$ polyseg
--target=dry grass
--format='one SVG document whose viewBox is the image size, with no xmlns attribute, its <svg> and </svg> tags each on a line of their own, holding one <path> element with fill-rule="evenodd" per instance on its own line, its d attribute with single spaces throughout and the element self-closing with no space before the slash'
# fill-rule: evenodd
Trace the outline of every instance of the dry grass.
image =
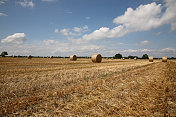
<svg viewBox="0 0 176 117">
<path fill-rule="evenodd" d="M 171 61 L 164 63 L 157 61 L 150 63 L 146 60 L 140 60 L 136 61 L 132 60 L 109 60 L 103 59 L 102 63 L 92 63 L 90 59 L 80 59 L 77 61 L 71 61 L 68 59 L 53 59 L 53 60 L 45 58 L 39 59 L 35 58 L 31 59 L 11 58 L 0 58 L 0 115 L 5 116 L 63 116 L 122 116 L 175 116 L 176 110 L 176 61 Z"/>
</svg>

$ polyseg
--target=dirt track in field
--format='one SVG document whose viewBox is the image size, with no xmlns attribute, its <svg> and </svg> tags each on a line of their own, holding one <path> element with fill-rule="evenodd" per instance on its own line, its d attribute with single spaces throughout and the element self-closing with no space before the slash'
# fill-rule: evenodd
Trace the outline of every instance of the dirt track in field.
<svg viewBox="0 0 176 117">
<path fill-rule="evenodd" d="M 5 64 L 6 60 L 1 61 L 1 66 L 5 65 L 1 72 L 0 85 L 1 89 L 0 112 L 1 116 L 23 116 L 27 115 L 34 116 L 115 116 L 113 117 L 122 116 L 176 116 L 176 61 L 171 61 L 164 63 L 159 61 L 152 63 L 140 60 L 136 61 L 116 61 L 106 60 L 100 64 L 92 64 L 89 60 L 84 60 L 73 62 L 63 61 L 66 63 L 61 63 L 56 60 L 52 63 L 48 62 L 39 62 L 38 60 L 30 61 L 30 65 L 34 67 L 28 67 L 29 61 L 20 62 L 9 59 L 8 62 L 9 65 Z M 17 64 L 22 64 L 23 66 L 18 67 Z M 11 65 L 15 68 L 11 69 L 10 65 Z"/>
</svg>

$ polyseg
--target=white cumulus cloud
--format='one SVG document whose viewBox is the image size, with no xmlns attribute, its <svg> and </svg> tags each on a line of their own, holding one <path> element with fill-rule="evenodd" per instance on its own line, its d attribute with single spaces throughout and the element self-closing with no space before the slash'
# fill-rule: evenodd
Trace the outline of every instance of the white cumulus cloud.
<svg viewBox="0 0 176 117">
<path fill-rule="evenodd" d="M 82 29 L 79 27 L 74 27 L 73 30 L 74 31 L 79 33 L 79 31 L 80 33 Z"/>
<path fill-rule="evenodd" d="M 60 32 L 62 35 L 69 36 L 78 36 L 85 32 L 89 31 L 89 29 L 87 25 L 86 25 L 82 27 L 73 27 L 72 29 L 66 28 L 60 30 Z"/>
<path fill-rule="evenodd" d="M 142 41 L 139 43 L 142 45 L 146 45 L 151 43 L 147 40 Z"/>
<path fill-rule="evenodd" d="M 16 2 L 19 4 L 23 7 L 29 7 L 33 8 L 35 5 L 32 0 L 23 0 L 25 1 Z"/>
<path fill-rule="evenodd" d="M 9 16 L 7 14 L 1 13 L 0 12 L 0 16 Z"/>
<path fill-rule="evenodd" d="M 160 57 L 165 56 L 172 57 L 176 57 L 176 48 L 172 47 L 169 47 L 157 49 L 151 49 L 147 48 L 143 49 L 142 48 L 130 49 L 120 50 L 122 49 L 109 48 L 109 45 L 102 45 L 98 44 L 84 43 L 80 44 L 69 42 L 71 41 L 65 42 L 60 42 L 56 40 L 43 40 L 42 42 L 29 44 L 23 44 L 19 45 L 15 44 L 11 45 L 1 44 L 0 49 L 1 50 L 7 51 L 9 54 L 10 55 L 25 55 L 44 56 L 51 56 L 49 55 L 58 56 L 68 56 L 74 54 L 78 55 L 79 56 L 90 56 L 94 53 L 101 53 L 103 57 L 104 56 L 113 56 L 118 53 L 120 53 L 124 56 L 134 55 L 137 56 L 142 57 L 143 54 L 148 54 L 149 56 Z"/>
<path fill-rule="evenodd" d="M 72 35 L 72 33 L 68 31 L 71 29 L 67 29 L 65 28 L 60 31 L 63 35 L 68 36 L 68 35 Z"/>
<path fill-rule="evenodd" d="M 116 17 L 113 21 L 114 23 L 118 25 L 118 26 L 112 29 L 111 29 L 107 27 L 102 27 L 97 30 L 96 30 L 89 34 L 84 35 L 82 38 L 84 40 L 94 40 L 105 39 L 110 38 L 121 37 L 127 34 L 132 32 L 145 31 L 160 27 L 161 26 L 166 24 L 170 24 L 171 25 L 171 29 L 172 31 L 176 30 L 176 0 L 163 0 L 165 1 L 165 5 L 157 4 L 154 2 L 149 4 L 143 5 L 141 5 L 135 9 L 129 8 L 127 8 L 127 10 L 123 15 Z"/>
<path fill-rule="evenodd" d="M 101 51 L 101 46 L 88 43 L 84 44 L 78 44 L 70 42 L 60 42 L 56 40 L 44 40 L 43 43 L 48 46 L 45 46 L 45 49 L 49 49 L 46 51 L 50 50 L 50 54 L 51 53 L 55 55 L 70 55 L 75 53 L 79 53 L 79 55 L 86 55 L 90 54 L 90 56 L 92 52 L 99 52 L 100 49 Z"/>
<path fill-rule="evenodd" d="M 1 40 L 1 43 L 8 44 L 20 44 L 24 43 L 27 39 L 25 34 L 23 33 L 16 33 L 14 34 L 9 36 L 4 39 Z"/>
<path fill-rule="evenodd" d="M 54 30 L 55 33 L 59 33 L 59 30 L 57 29 Z"/>
<path fill-rule="evenodd" d="M 176 49 L 174 48 L 168 48 L 170 47 L 161 49 L 161 52 L 175 52 L 176 54 Z"/>
<path fill-rule="evenodd" d="M 91 19 L 91 17 L 87 17 L 89 16 L 86 17 L 84 18 L 88 20 Z"/>
<path fill-rule="evenodd" d="M 133 8 L 128 8 L 124 15 L 120 16 L 119 16 L 112 21 L 117 24 L 122 24 L 127 31 L 128 29 L 128 32 L 143 31 L 149 30 L 153 28 L 155 28 L 161 25 L 161 23 L 159 22 L 161 10 L 161 4 L 158 4 L 158 6 L 155 2 L 150 4 L 145 5 L 141 5 L 137 8 L 136 9 L 136 10 L 131 9 Z"/>
<path fill-rule="evenodd" d="M 101 27 L 100 29 L 96 30 L 93 32 L 89 34 L 84 35 L 82 38 L 85 40 L 96 40 L 108 38 L 121 37 L 127 33 L 126 29 L 125 31 L 124 28 L 124 27 L 120 25 L 121 26 L 116 27 L 112 29 L 111 29 L 107 27 Z"/>
<path fill-rule="evenodd" d="M 46 45 L 51 45 L 59 43 L 57 42 L 59 41 L 51 40 L 45 40 L 42 42 Z"/>
<path fill-rule="evenodd" d="M 162 34 L 162 32 L 155 32 L 154 34 L 158 36 Z"/>
<path fill-rule="evenodd" d="M 7 0 L 0 0 L 0 5 L 4 4 Z"/>
</svg>

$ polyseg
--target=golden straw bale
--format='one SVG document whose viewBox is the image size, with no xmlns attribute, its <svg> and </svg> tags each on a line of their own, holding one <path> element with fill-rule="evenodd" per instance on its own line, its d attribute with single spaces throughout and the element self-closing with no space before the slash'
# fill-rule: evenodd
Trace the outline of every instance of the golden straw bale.
<svg viewBox="0 0 176 117">
<path fill-rule="evenodd" d="M 30 55 L 26 57 L 29 59 L 32 59 L 32 56 Z"/>
<path fill-rule="evenodd" d="M 77 60 L 77 56 L 75 55 L 71 55 L 70 58 L 71 61 L 76 61 Z"/>
<path fill-rule="evenodd" d="M 51 56 L 49 57 L 52 59 L 55 57 Z"/>
<path fill-rule="evenodd" d="M 163 56 L 165 57 L 162 57 L 162 62 L 167 62 L 167 56 Z"/>
<path fill-rule="evenodd" d="M 14 55 L 11 57 L 15 58 L 18 57 Z"/>
<path fill-rule="evenodd" d="M 91 57 L 92 62 L 97 63 L 101 63 L 102 59 L 102 56 L 99 54 L 96 54 L 92 55 L 92 59 Z"/>
<path fill-rule="evenodd" d="M 136 56 L 134 59 L 135 60 L 137 60 Z"/>
<path fill-rule="evenodd" d="M 149 62 L 153 62 L 153 56 L 150 56 L 149 58 Z"/>
</svg>

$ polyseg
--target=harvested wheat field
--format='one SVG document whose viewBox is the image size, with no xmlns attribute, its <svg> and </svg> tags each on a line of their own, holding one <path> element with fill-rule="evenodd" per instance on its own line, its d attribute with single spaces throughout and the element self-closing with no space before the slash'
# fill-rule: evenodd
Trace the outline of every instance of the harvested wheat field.
<svg viewBox="0 0 176 117">
<path fill-rule="evenodd" d="M 100 117 L 112 116 L 116 117 L 121 116 L 154 116 L 158 117 L 167 116 L 176 116 L 176 61 L 172 60 L 168 60 L 168 62 L 162 62 L 158 60 L 151 62 L 147 60 L 115 60 L 103 59 L 101 63 L 92 63 L 91 59 L 79 59 L 76 61 L 70 61 L 70 59 L 46 58 L 34 58 L 30 59 L 24 58 L 0 58 L 0 116 L 62 116 L 66 117 L 73 116 L 93 116 Z"/>
</svg>

